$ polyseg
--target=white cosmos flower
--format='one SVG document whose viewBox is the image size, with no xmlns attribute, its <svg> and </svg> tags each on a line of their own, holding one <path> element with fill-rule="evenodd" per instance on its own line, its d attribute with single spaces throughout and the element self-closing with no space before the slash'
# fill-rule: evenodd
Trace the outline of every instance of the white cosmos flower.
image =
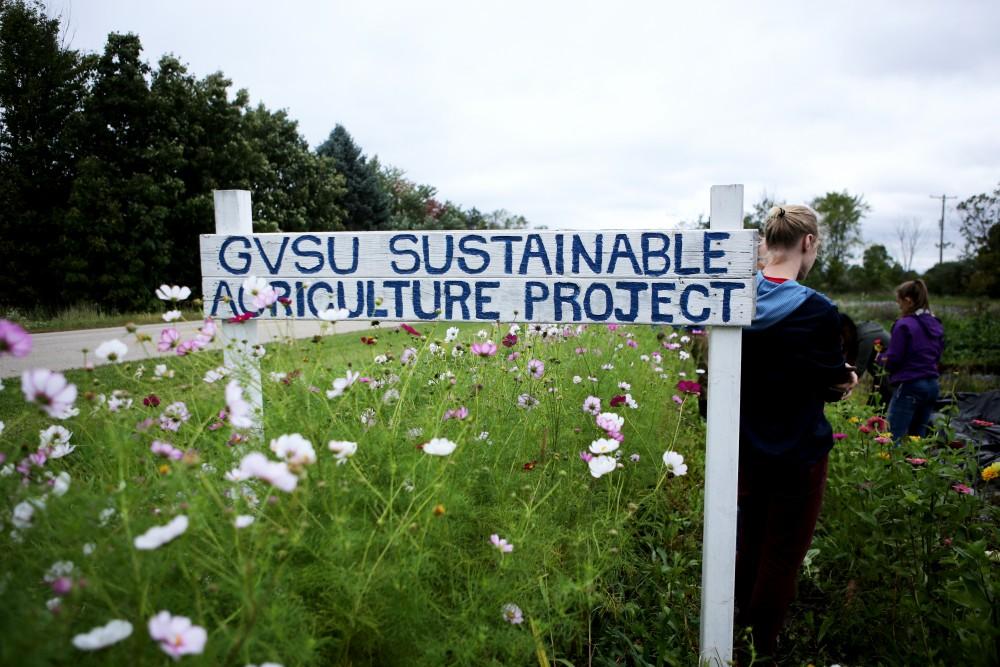
<svg viewBox="0 0 1000 667">
<path fill-rule="evenodd" d="M 349 458 L 355 454 L 358 447 L 357 443 L 349 441 L 335 441 L 333 440 L 328 443 L 328 449 L 336 455 L 338 465 L 345 464 Z"/>
<path fill-rule="evenodd" d="M 264 278 L 253 276 L 249 276 L 243 281 L 242 286 L 244 293 L 250 297 L 253 310 L 259 310 L 272 305 L 277 301 L 278 296 L 276 290 Z"/>
<path fill-rule="evenodd" d="M 451 342 L 457 339 L 460 330 L 456 327 L 450 327 L 446 330 L 445 339 L 446 342 Z"/>
<path fill-rule="evenodd" d="M 71 477 L 67 472 L 62 471 L 54 478 L 52 491 L 55 496 L 60 497 L 64 495 L 70 489 Z"/>
<path fill-rule="evenodd" d="M 163 526 L 155 526 L 151 528 L 143 534 L 134 539 L 134 544 L 137 549 L 144 550 L 153 550 L 171 541 L 182 534 L 187 530 L 189 523 L 188 518 L 184 515 L 179 515 Z"/>
<path fill-rule="evenodd" d="M 621 416 L 614 413 L 606 412 L 598 415 L 595 420 L 597 426 L 609 432 L 620 432 L 624 424 L 624 418 Z"/>
<path fill-rule="evenodd" d="M 663 461 L 668 470 L 676 476 L 682 476 L 686 474 L 688 466 L 684 463 L 684 459 L 682 455 L 676 452 L 667 450 L 663 453 Z"/>
<path fill-rule="evenodd" d="M 592 453 L 597 454 L 607 454 L 613 452 L 619 448 L 620 444 L 617 440 L 606 438 L 598 439 L 592 442 L 589 448 Z"/>
<path fill-rule="evenodd" d="M 77 397 L 77 389 L 75 385 L 67 382 L 63 374 L 45 369 L 25 370 L 22 374 L 21 388 L 26 400 L 37 403 L 49 416 L 58 419 L 65 419 L 74 415 L 73 404 Z"/>
<path fill-rule="evenodd" d="M 298 478 L 289 468 L 287 463 L 271 461 L 263 454 L 259 452 L 252 452 L 244 457 L 241 462 L 238 475 L 240 481 L 251 478 L 259 479 L 287 493 L 294 491 L 298 482 Z M 238 481 L 233 479 L 235 470 L 226 475 L 230 481 Z"/>
<path fill-rule="evenodd" d="M 614 470 L 617 466 L 616 458 L 604 455 L 592 457 L 588 462 L 590 473 L 594 478 L 598 478 Z"/>
<path fill-rule="evenodd" d="M 174 377 L 174 371 L 168 368 L 166 364 L 157 364 L 154 368 L 154 376 L 158 378 L 170 378 Z"/>
<path fill-rule="evenodd" d="M 11 518 L 13 524 L 15 528 L 20 529 L 29 528 L 32 524 L 35 511 L 35 506 L 27 501 L 23 501 L 15 506 Z"/>
<path fill-rule="evenodd" d="M 282 435 L 271 441 L 270 448 L 279 458 L 284 460 L 292 466 L 299 467 L 317 462 L 313 445 L 301 435 L 297 433 L 292 434 Z"/>
<path fill-rule="evenodd" d="M 59 425 L 53 425 L 39 432 L 39 444 L 42 448 L 68 444 L 72 435 L 71 431 L 64 427 Z M 58 458 L 51 455 L 48 458 Z"/>
<path fill-rule="evenodd" d="M 336 398 L 344 394 L 347 389 L 356 382 L 361 373 L 348 370 L 344 378 L 337 378 L 332 382 L 333 389 L 326 392 L 327 397 L 330 399 Z"/>
<path fill-rule="evenodd" d="M 96 627 L 87 633 L 74 636 L 71 643 L 78 649 L 88 651 L 99 650 L 123 640 L 130 636 L 133 631 L 133 625 L 127 621 L 115 619 L 103 626 Z"/>
<path fill-rule="evenodd" d="M 457 444 L 450 440 L 443 438 L 434 438 L 424 445 L 423 449 L 424 453 L 437 456 L 446 456 L 451 454 L 456 449 Z"/>
<path fill-rule="evenodd" d="M 210 384 L 222 379 L 228 375 L 229 371 L 223 366 L 219 366 L 206 372 L 204 376 L 203 381 Z"/>
<path fill-rule="evenodd" d="M 101 343 L 95 350 L 95 354 L 98 358 L 113 362 L 122 360 L 128 351 L 127 347 L 120 339 L 113 339 Z"/>
<path fill-rule="evenodd" d="M 175 302 L 185 300 L 190 296 L 191 292 L 190 288 L 183 286 L 179 286 L 175 285 L 171 286 L 163 284 L 156 291 L 156 296 L 162 300 Z"/>
<path fill-rule="evenodd" d="M 226 390 L 226 402 L 230 423 L 236 428 L 251 428 L 254 423 L 252 417 L 252 409 L 249 403 L 244 400 L 242 390 L 240 386 L 235 380 L 231 380 L 227 385 Z"/>
<path fill-rule="evenodd" d="M 255 519 L 252 515 L 239 515 L 234 519 L 234 524 L 237 529 L 242 529 L 248 527 L 254 523 Z"/>
<path fill-rule="evenodd" d="M 172 322 L 178 320 L 182 317 L 181 311 L 175 309 L 163 313 L 162 318 L 165 322 Z"/>
<path fill-rule="evenodd" d="M 350 318 L 350 311 L 345 308 L 338 308 L 328 307 L 327 309 L 319 313 L 320 319 L 330 322 L 334 322 Z"/>
</svg>

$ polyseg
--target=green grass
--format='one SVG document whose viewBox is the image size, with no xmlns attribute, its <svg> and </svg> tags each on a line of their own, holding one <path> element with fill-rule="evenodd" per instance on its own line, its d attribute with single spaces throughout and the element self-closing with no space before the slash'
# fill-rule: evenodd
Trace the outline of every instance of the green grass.
<svg viewBox="0 0 1000 667">
<path fill-rule="evenodd" d="M 362 345 L 359 333 L 270 345 L 264 358 L 265 440 L 233 444 L 231 427 L 212 429 L 225 403 L 222 383 L 208 385 L 200 378 L 221 361 L 219 352 L 170 359 L 173 378 L 153 379 L 151 361 L 66 373 L 80 388 L 80 415 L 67 421 L 77 451 L 34 471 L 27 485 L 17 473 L 0 478 L 9 507 L 47 492 L 45 472 L 69 471 L 73 481 L 66 496 L 49 495 L 31 527 L 13 534 L 9 515 L 2 515 L 0 570 L 0 664 L 164 664 L 168 661 L 146 631 L 146 621 L 161 609 L 189 617 L 209 632 L 204 654 L 181 659 L 190 666 L 274 662 L 290 665 L 507 665 L 550 664 L 694 665 L 697 655 L 705 430 L 691 396 L 680 409 L 670 398 L 681 372 L 695 378 L 695 362 L 663 349 L 652 328 L 590 329 L 567 341 L 522 337 L 515 348 L 521 358 L 453 356 L 440 325 L 418 340 L 396 329 L 380 330 L 376 346 Z M 832 455 L 830 491 L 785 647 L 795 664 L 987 664 L 996 659 L 997 627 L 983 601 L 997 600 L 996 570 L 983 569 L 985 548 L 997 548 L 997 509 L 949 489 L 956 480 L 971 483 L 978 472 L 962 451 L 935 452 L 933 442 L 908 443 L 906 452 L 936 459 L 919 471 L 859 432 L 849 420 L 872 414 L 860 398 L 830 409 L 835 428 L 851 433 Z M 267 451 L 267 442 L 285 433 L 300 433 L 314 445 L 317 457 L 290 495 L 256 480 L 235 484 L 223 478 L 247 451 Z M 601 397 L 604 411 L 623 380 L 640 406 L 612 409 L 625 417 L 622 468 L 595 480 L 578 454 L 602 433 L 580 407 L 588 394 Z M 53 422 L 24 402 L 15 380 L 0 395 L 0 451 L 14 464 L 38 447 L 38 431 Z M 116 617 L 136 626 L 131 638 L 94 654 L 75 651 L 70 638 Z M 66 597 L 57 615 L 44 606 L 53 595 L 42 579 L 52 562 L 71 560 L 86 583 Z M 135 550 L 133 537 L 182 513 L 191 520 L 184 535 L 154 551 Z M 193 416 L 176 434 L 136 427 L 175 401 L 184 401 Z M 356 383 L 344 396 L 328 400 L 324 391 L 350 368 L 383 385 Z M 667 477 L 660 458 L 666 448 L 682 452 L 691 469 L 684 477 Z M 416 447 L 435 436 L 459 443 L 451 457 L 431 457 Z M 330 439 L 357 441 L 358 454 L 340 466 L 325 445 Z M 183 461 L 166 461 L 148 450 L 155 437 L 188 452 Z M 131 408 L 112 413 L 100 399 L 116 389 L 134 400 Z M 506 624 L 500 610 L 508 602 L 523 608 L 524 624 Z M 515 551 L 503 555 L 488 543 L 493 532 L 511 541 Z M 524 372 L 532 357 L 547 365 L 541 380 Z M 231 524 L 236 514 L 255 515 L 255 524 L 240 531 Z M 445 410 L 467 406 L 468 419 L 443 421 Z M 468 348 L 479 328 L 465 326 L 458 339 Z M 530 412 L 517 406 L 522 393 L 540 400 Z M 414 364 L 399 363 L 408 345 L 419 350 Z M 663 352 L 662 372 L 641 356 Z M 142 404 L 151 393 L 162 401 L 156 409 Z M 110 507 L 116 516 L 102 525 L 101 513 Z M 288 373 L 287 382 L 271 380 L 270 372 Z M 635 335 L 637 350 L 626 345 L 625 333 Z M 486 326 L 495 342 L 504 333 Z"/>
<path fill-rule="evenodd" d="M 139 324 L 163 324 L 162 312 L 109 313 L 94 305 L 82 304 L 58 310 L 41 308 L 26 312 L 22 312 L 15 308 L 0 308 L 0 319 L 14 320 L 33 333 L 80 330 L 85 329 L 117 327 L 130 323 Z M 199 320 L 204 316 L 199 309 L 184 309 L 183 314 L 185 320 Z"/>
</svg>

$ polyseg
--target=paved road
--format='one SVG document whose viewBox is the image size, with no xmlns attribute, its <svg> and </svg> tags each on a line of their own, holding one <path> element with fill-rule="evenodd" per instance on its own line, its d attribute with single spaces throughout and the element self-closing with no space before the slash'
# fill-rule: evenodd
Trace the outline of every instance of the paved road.
<svg viewBox="0 0 1000 667">
<path fill-rule="evenodd" d="M 17 358 L 5 355 L 0 363 L 0 377 L 16 377 L 28 368 L 47 368 L 51 370 L 64 370 L 84 367 L 84 349 L 90 350 L 85 359 L 97 365 L 104 363 L 93 355 L 93 350 L 103 342 L 115 338 L 122 340 L 129 347 L 125 360 L 135 360 L 174 355 L 172 351 L 161 353 L 157 351 L 155 343 L 165 325 L 160 324 L 138 326 L 138 331 L 148 334 L 154 343 L 145 343 L 145 349 L 137 343 L 135 337 L 122 327 L 118 327 L 33 334 L 32 339 L 33 344 L 31 353 L 27 357 Z M 257 323 L 260 343 L 291 335 L 297 338 L 310 337 L 319 333 L 321 321 L 263 320 Z M 342 333 L 370 328 L 368 322 L 344 321 L 336 323 L 336 333 Z M 202 323 L 198 321 L 174 323 L 184 339 L 192 338 Z M 222 349 L 217 340 L 212 347 Z"/>
</svg>

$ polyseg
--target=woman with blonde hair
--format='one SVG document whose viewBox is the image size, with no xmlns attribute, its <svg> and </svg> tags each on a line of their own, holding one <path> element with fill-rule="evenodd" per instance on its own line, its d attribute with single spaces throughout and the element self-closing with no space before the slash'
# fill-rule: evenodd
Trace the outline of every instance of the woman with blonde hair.
<svg viewBox="0 0 1000 667">
<path fill-rule="evenodd" d="M 810 545 L 825 488 L 828 454 L 833 445 L 832 429 L 824 414 L 824 402 L 845 398 L 857 383 L 857 376 L 845 362 L 840 339 L 841 324 L 838 310 L 827 297 L 801 284 L 816 262 L 820 231 L 814 210 L 802 205 L 786 205 L 770 209 L 763 232 L 767 250 L 766 264 L 756 277 L 757 305 L 752 325 L 744 330 L 741 402 L 739 487 L 739 526 L 736 580 L 737 622 L 750 628 L 757 653 L 773 657 L 786 612 L 794 594 L 799 569 Z"/>
</svg>

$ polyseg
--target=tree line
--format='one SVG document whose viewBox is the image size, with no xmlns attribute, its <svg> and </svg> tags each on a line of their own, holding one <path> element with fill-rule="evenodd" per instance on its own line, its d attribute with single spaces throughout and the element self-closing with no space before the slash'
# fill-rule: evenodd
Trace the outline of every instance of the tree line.
<svg viewBox="0 0 1000 667">
<path fill-rule="evenodd" d="M 845 191 L 831 191 L 813 199 L 809 204 L 819 215 L 821 230 L 820 253 L 807 281 L 812 287 L 831 292 L 877 292 L 889 289 L 906 280 L 922 277 L 934 294 L 987 296 L 1000 299 L 1000 184 L 994 192 L 975 195 L 958 204 L 957 211 L 961 220 L 960 232 L 965 242 L 959 260 L 940 263 L 927 270 L 923 275 L 913 270 L 912 263 L 917 247 L 931 242 L 919 224 L 912 220 L 901 220 L 896 229 L 897 245 L 892 253 L 884 244 L 865 244 L 862 234 L 862 221 L 872 209 L 861 195 L 852 195 Z M 744 218 L 744 227 L 760 230 L 770 208 L 775 205 L 775 197 L 764 192 Z M 853 261 L 860 249 L 860 264 Z"/>
<path fill-rule="evenodd" d="M 143 59 L 141 39 L 133 34 L 109 34 L 102 53 L 86 54 L 61 45 L 59 19 L 48 17 L 39 1 L 0 0 L 0 258 L 0 305 L 52 308 L 88 301 L 110 311 L 148 308 L 153 286 L 165 281 L 199 285 L 198 234 L 214 232 L 212 189 L 245 189 L 253 192 L 254 231 L 322 231 L 400 229 L 506 229 L 526 227 L 526 219 L 503 210 L 483 212 L 440 199 L 434 187 L 410 181 L 403 171 L 365 155 L 345 128 L 338 123 L 325 142 L 312 151 L 287 113 L 251 105 L 246 89 L 231 94 L 232 82 L 219 72 L 198 79 L 174 55 L 163 56 L 153 67 Z"/>
</svg>

